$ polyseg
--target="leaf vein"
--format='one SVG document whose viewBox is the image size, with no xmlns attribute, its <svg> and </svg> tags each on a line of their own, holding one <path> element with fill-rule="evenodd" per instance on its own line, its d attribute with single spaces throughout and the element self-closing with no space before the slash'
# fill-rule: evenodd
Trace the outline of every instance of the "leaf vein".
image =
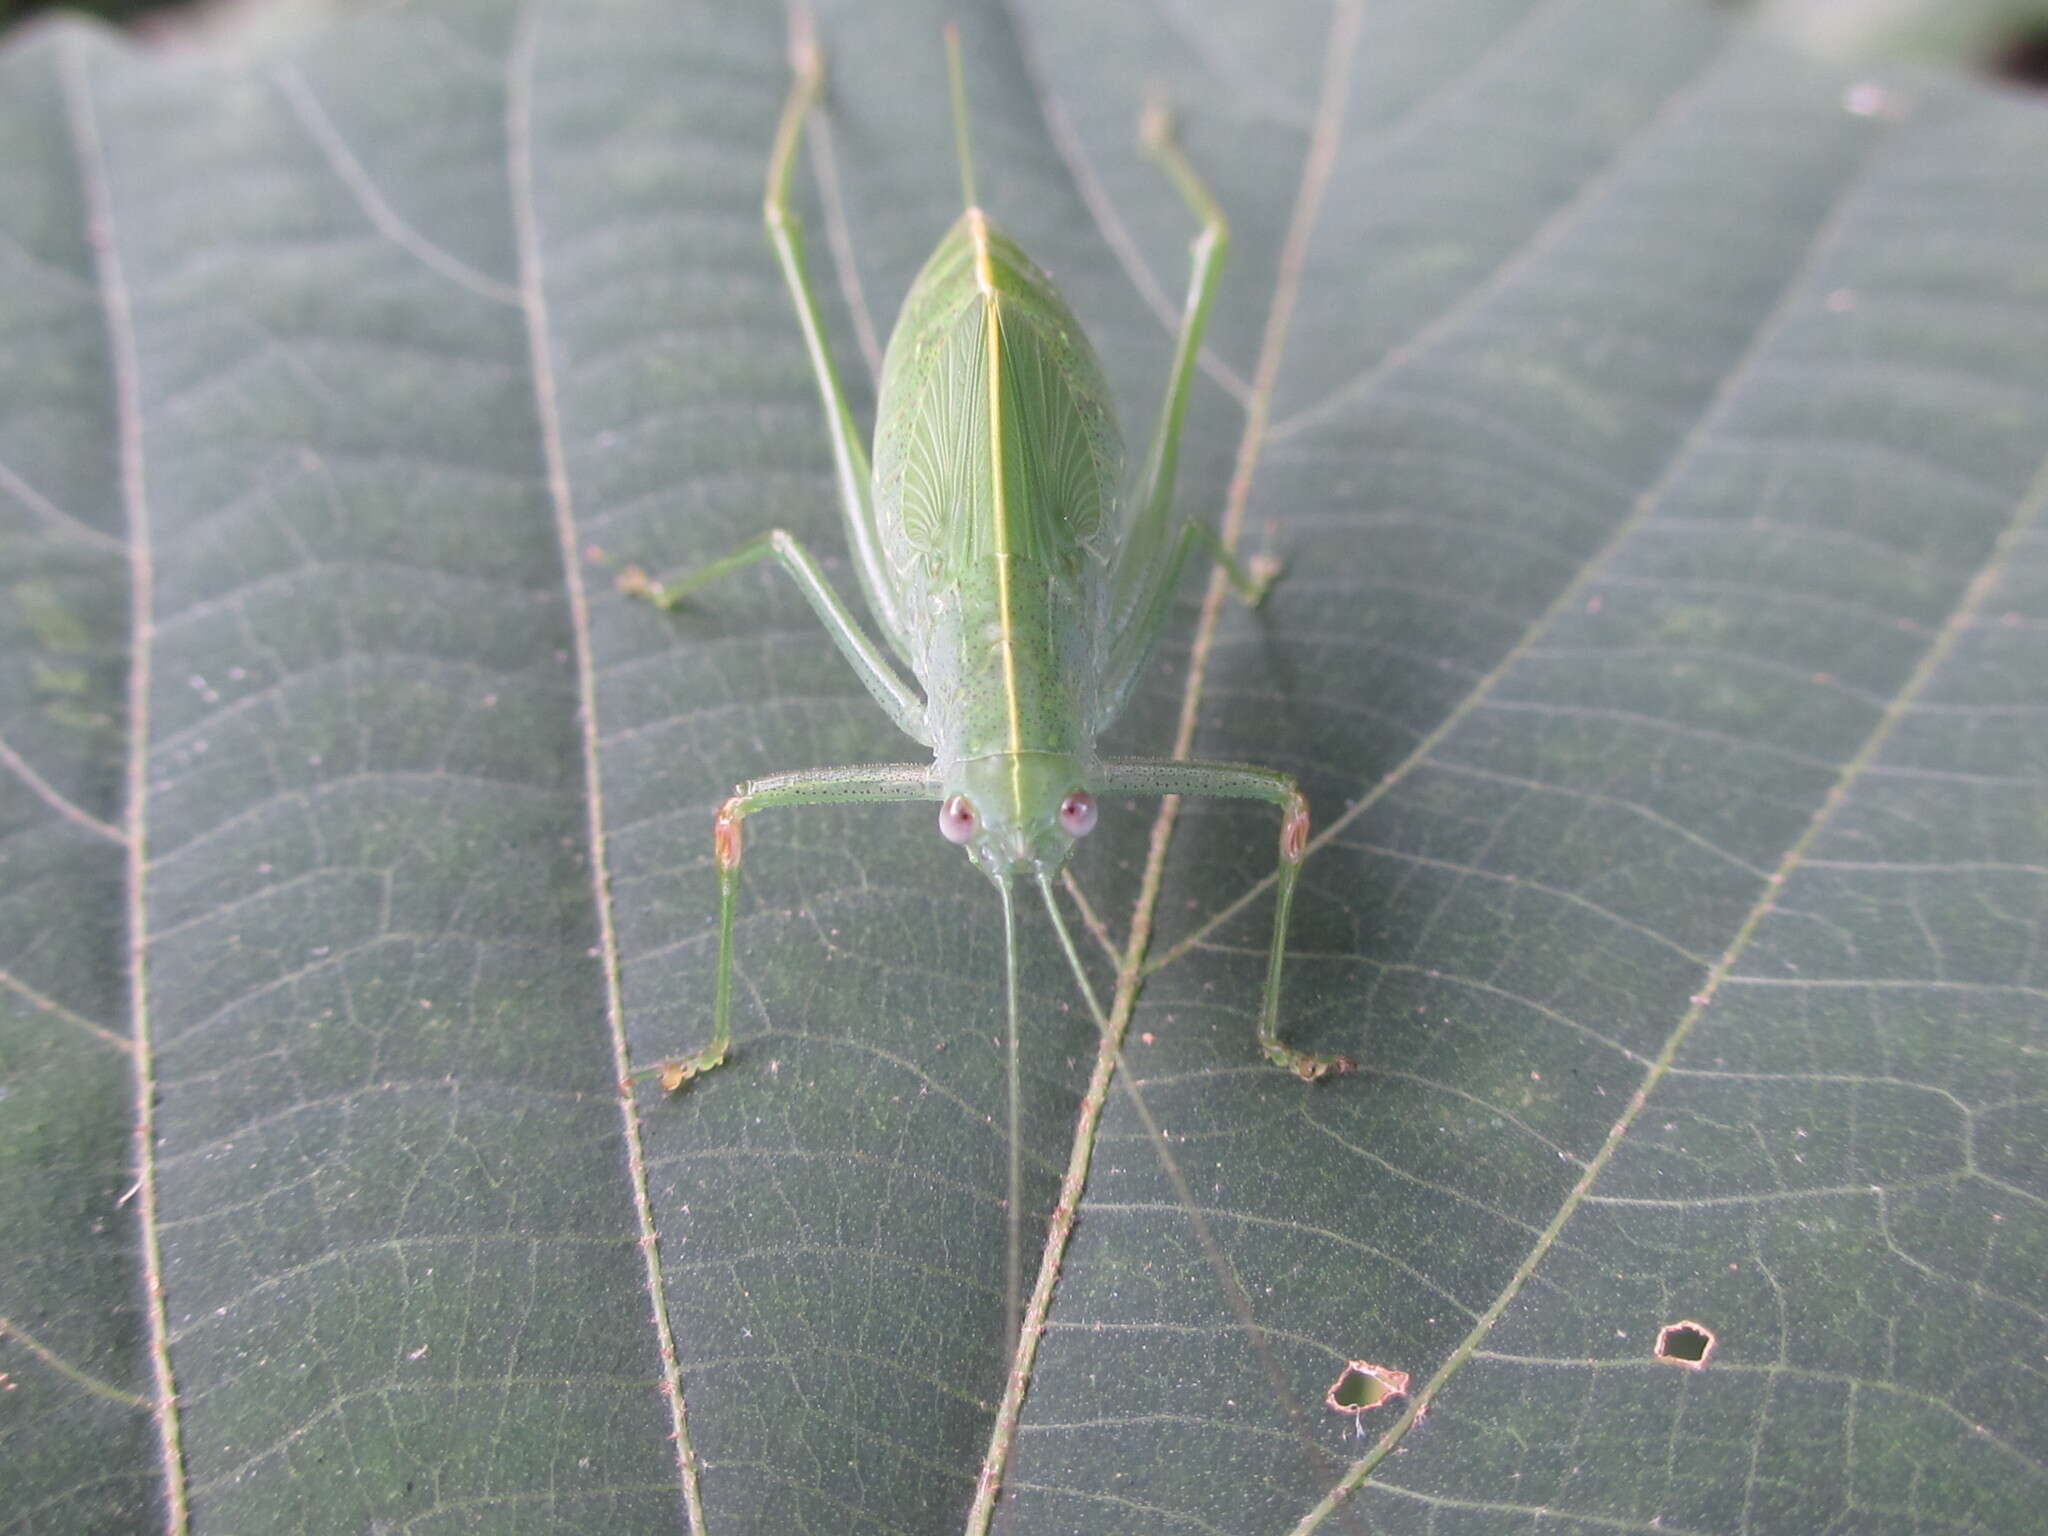
<svg viewBox="0 0 2048 1536">
<path fill-rule="evenodd" d="M 149 930 L 147 830 L 154 645 L 154 542 L 144 449 L 139 346 L 126 276 L 116 241 L 111 174 L 82 45 L 75 37 L 60 51 L 59 65 L 68 126 L 87 210 L 87 237 L 101 301 L 112 377 L 120 492 L 128 530 L 132 659 L 128 681 L 124 779 L 124 898 L 132 1071 L 132 1141 L 143 1304 L 168 1536 L 183 1536 L 189 1527 L 189 1500 L 177 1387 L 171 1361 L 164 1264 L 159 1227 L 155 1132 L 156 1073 L 147 968 Z"/>
</svg>

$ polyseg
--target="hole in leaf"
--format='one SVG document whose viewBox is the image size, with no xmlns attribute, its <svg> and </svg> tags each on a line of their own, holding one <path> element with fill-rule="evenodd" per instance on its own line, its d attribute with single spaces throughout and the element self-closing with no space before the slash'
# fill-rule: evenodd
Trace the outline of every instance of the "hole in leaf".
<svg viewBox="0 0 2048 1536">
<path fill-rule="evenodd" d="M 1332 1411 L 1352 1415 L 1354 1419 L 1393 1397 L 1406 1395 L 1410 1377 L 1407 1372 L 1359 1360 L 1350 1360 L 1326 1393 L 1326 1403 Z"/>
<path fill-rule="evenodd" d="M 1658 1359 L 1694 1370 L 1702 1368 L 1710 1357 L 1718 1339 L 1711 1329 L 1695 1321 L 1684 1320 L 1666 1325 L 1659 1332 L 1654 1352 Z"/>
</svg>

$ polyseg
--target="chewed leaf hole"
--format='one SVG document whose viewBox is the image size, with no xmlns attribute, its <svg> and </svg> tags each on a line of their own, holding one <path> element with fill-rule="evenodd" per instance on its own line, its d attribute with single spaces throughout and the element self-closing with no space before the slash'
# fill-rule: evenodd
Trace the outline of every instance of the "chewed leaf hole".
<svg viewBox="0 0 2048 1536">
<path fill-rule="evenodd" d="M 1406 1394 L 1410 1378 L 1410 1373 L 1360 1360 L 1351 1360 L 1326 1393 L 1326 1403 L 1331 1410 L 1356 1417 L 1378 1406 L 1389 1398 Z"/>
<path fill-rule="evenodd" d="M 1695 1321 L 1685 1320 L 1666 1325 L 1660 1329 L 1655 1348 L 1655 1358 L 1691 1369 L 1700 1369 L 1708 1362 L 1718 1338 L 1712 1330 Z"/>
</svg>

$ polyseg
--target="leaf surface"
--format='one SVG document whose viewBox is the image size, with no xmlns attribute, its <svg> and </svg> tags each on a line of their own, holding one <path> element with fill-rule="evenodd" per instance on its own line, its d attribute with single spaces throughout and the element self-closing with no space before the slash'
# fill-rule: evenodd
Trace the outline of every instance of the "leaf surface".
<svg viewBox="0 0 2048 1536">
<path fill-rule="evenodd" d="M 850 590 L 820 416 L 788 298 L 759 232 L 760 180 L 788 65 L 771 8 L 437 2 L 155 57 L 61 25 L 0 53 L 0 1224 L 0 1453 L 11 1473 L 0 1529 L 955 1531 L 999 1473 L 1004 1532 L 2021 1531 L 2044 1493 L 2044 925 L 2048 925 L 2048 111 L 1943 78 L 1858 79 L 1794 57 L 1689 7 L 1536 0 L 1350 6 L 960 6 L 983 200 L 1056 279 L 1097 342 L 1134 442 L 1149 429 L 1192 230 L 1132 131 L 1155 85 L 1233 222 L 1232 259 L 1188 424 L 1180 500 L 1288 561 L 1257 614 L 1188 589 L 1146 686 L 1106 751 L 1161 752 L 1191 705 L 1195 751 L 1298 773 L 1320 825 L 1296 909 L 1284 1029 L 1362 1070 L 1311 1086 L 1262 1065 L 1252 1044 L 1275 842 L 1268 813 L 1188 803 L 1148 878 L 1157 807 L 1111 805 L 1073 874 L 1115 941 L 1148 933 L 1143 990 L 1112 985 L 1131 1094 L 1098 1071 L 1099 1031 L 1028 908 L 1022 1142 L 1034 1351 L 1008 1369 L 1007 1110 L 996 899 L 914 806 L 773 812 L 749 829 L 733 1061 L 673 1097 L 616 1081 L 705 1039 L 716 936 L 709 814 L 735 779 L 784 768 L 909 756 L 778 572 L 756 567 L 670 616 L 624 601 L 585 549 L 679 570 L 784 525 Z M 825 9 L 829 96 L 800 176 L 813 274 L 857 415 L 873 401 L 867 348 L 957 206 L 936 4 Z M 1408 1392 L 1355 1415 L 1324 1401 L 1350 1361 L 1408 1374 Z M 1696 1370 L 1657 1357 L 1676 1323 L 1714 1341 Z"/>
</svg>

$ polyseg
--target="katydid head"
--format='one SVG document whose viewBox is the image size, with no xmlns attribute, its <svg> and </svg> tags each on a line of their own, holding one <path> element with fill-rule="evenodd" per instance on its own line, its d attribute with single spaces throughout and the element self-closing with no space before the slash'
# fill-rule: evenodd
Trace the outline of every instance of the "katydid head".
<svg viewBox="0 0 2048 1536">
<path fill-rule="evenodd" d="M 1050 753 L 1003 753 L 961 761 L 947 779 L 948 794 L 938 813 L 941 835 L 967 849 L 971 862 L 999 883 L 1014 875 L 1052 875 L 1062 869 L 1075 842 L 1092 830 L 1098 817 L 1095 796 L 1083 785 L 1081 764 L 1074 758 Z"/>
</svg>

